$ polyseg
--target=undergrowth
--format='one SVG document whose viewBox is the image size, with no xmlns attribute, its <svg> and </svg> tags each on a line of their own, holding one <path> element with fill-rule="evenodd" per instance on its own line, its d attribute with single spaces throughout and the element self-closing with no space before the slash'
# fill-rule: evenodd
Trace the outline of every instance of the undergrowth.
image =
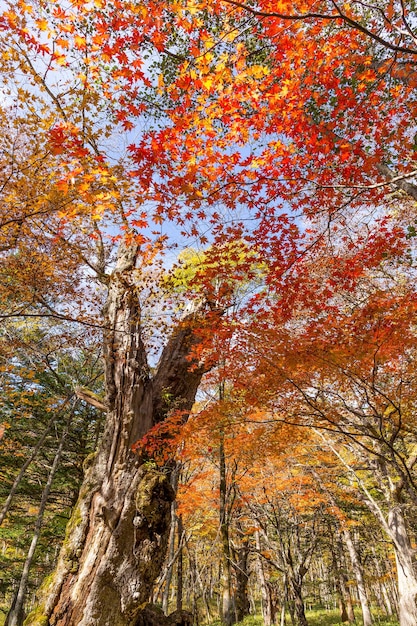
<svg viewBox="0 0 417 626">
<path fill-rule="evenodd" d="M 306 611 L 306 615 L 309 626 L 338 626 L 342 624 L 340 620 L 339 612 L 337 610 L 331 611 L 323 609 Z M 397 619 L 391 618 L 373 613 L 375 626 L 399 626 L 399 623 Z M 239 626 L 264 626 L 261 616 L 255 615 L 253 616 L 248 616 L 241 622 L 239 622 Z M 363 626 L 363 622 L 358 612 L 356 614 L 356 619 L 355 626 Z M 221 626 L 221 620 L 217 620 L 205 625 L 206 626 Z M 288 615 L 286 618 L 285 626 L 292 626 L 290 617 Z M 279 617 L 276 623 L 279 624 Z M 343 623 L 348 626 L 347 622 Z"/>
</svg>

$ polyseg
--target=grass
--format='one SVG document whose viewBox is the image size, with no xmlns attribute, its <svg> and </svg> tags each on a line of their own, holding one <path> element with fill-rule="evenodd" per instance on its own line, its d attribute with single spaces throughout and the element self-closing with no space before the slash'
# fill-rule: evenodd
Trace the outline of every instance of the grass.
<svg viewBox="0 0 417 626">
<path fill-rule="evenodd" d="M 309 626 L 338 626 L 342 624 L 337 610 L 329 611 L 322 609 L 320 610 L 314 610 L 306 611 L 306 615 Z M 385 617 L 374 613 L 374 622 L 375 626 L 399 626 L 399 622 L 395 619 Z M 242 626 L 263 626 L 263 619 L 259 616 L 249 616 L 239 623 Z M 355 626 L 363 626 L 362 620 L 356 611 L 356 621 Z M 209 626 L 221 626 L 221 622 L 218 620 L 211 622 Z M 286 621 L 286 626 L 291 626 L 291 621 L 288 615 Z M 277 621 L 279 624 L 279 619 Z"/>
<path fill-rule="evenodd" d="M 322 609 L 320 610 L 316 610 L 306 611 L 306 615 L 309 625 L 310 626 L 337 626 L 341 624 L 340 618 L 338 610 L 328 611 Z M 384 617 L 373 612 L 375 626 L 399 626 L 398 620 L 390 618 Z M 356 618 L 356 626 L 362 626 L 363 623 L 358 611 L 355 610 Z M 286 621 L 290 624 L 290 620 Z"/>
<path fill-rule="evenodd" d="M 306 614 L 309 626 L 338 626 L 341 624 L 338 611 L 327 611 L 322 609 L 320 610 L 316 610 L 306 611 Z M 377 614 L 374 614 L 375 626 L 399 626 L 398 620 L 396 620 L 381 616 Z M 239 622 L 241 626 L 263 626 L 263 619 L 259 616 L 247 616 L 243 622 Z M 355 626 L 362 626 L 363 623 L 357 612 Z M 0 626 L 3 626 L 5 619 L 5 614 L 0 611 Z M 221 622 L 217 620 L 210 623 L 210 626 L 221 626 Z M 288 615 L 287 617 L 286 626 L 291 626 L 291 621 Z"/>
</svg>

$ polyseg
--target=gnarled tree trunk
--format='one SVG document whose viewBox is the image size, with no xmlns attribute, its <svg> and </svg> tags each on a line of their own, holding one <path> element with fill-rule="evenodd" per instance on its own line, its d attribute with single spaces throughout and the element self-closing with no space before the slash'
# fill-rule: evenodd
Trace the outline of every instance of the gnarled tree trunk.
<svg viewBox="0 0 417 626">
<path fill-rule="evenodd" d="M 141 311 L 132 278 L 138 251 L 135 245 L 122 245 L 115 269 L 110 277 L 108 297 L 105 312 L 105 331 L 104 352 L 107 398 L 107 421 L 101 444 L 86 473 L 77 504 L 73 513 L 55 571 L 42 585 L 39 604 L 24 623 L 31 626 L 134 626 L 151 622 L 143 608 L 149 597 L 154 582 L 163 564 L 169 532 L 171 504 L 176 496 L 170 482 L 170 469 L 158 469 L 151 461 L 146 462 L 132 452 L 132 445 L 141 438 L 156 424 L 166 417 L 172 407 L 189 411 L 205 368 L 190 362 L 190 355 L 197 340 L 193 331 L 198 320 L 198 314 L 189 314 L 174 330 L 162 354 L 154 376 L 150 376 L 141 333 Z"/>
</svg>

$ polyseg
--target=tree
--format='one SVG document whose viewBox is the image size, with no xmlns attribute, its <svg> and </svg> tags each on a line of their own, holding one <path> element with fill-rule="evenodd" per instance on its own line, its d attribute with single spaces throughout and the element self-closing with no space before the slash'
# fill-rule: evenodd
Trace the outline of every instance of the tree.
<svg viewBox="0 0 417 626">
<path fill-rule="evenodd" d="M 318 429 L 334 453 L 354 477 L 363 501 L 373 513 L 392 542 L 397 564 L 400 623 L 406 625 L 415 622 L 416 573 L 412 561 L 411 537 L 407 522 L 407 506 L 415 501 L 414 397 L 415 337 L 412 312 L 415 307 L 414 270 L 404 258 L 391 256 L 377 268 L 363 270 L 343 288 L 342 275 L 338 283 L 338 293 L 329 290 L 326 304 L 327 281 L 333 281 L 330 261 L 326 263 L 327 277 L 312 267 L 308 273 L 309 287 L 322 297 L 314 318 L 303 315 L 303 305 L 281 300 L 275 305 L 274 325 L 251 337 L 252 347 L 258 362 L 263 364 L 258 371 L 260 385 L 265 385 L 265 399 L 275 419 Z M 333 268 L 337 273 L 346 260 L 341 245 L 335 254 Z M 262 341 L 262 336 L 267 337 L 268 353 Z M 271 394 L 273 383 L 277 389 L 277 395 Z M 262 394 L 258 388 L 256 395 L 258 402 Z M 248 347 L 246 343 L 245 358 L 247 363 Z M 289 306 L 293 313 L 288 315 Z"/>
<path fill-rule="evenodd" d="M 257 456 L 256 450 L 251 444 L 250 435 L 240 423 L 242 408 L 237 398 L 230 397 L 227 385 L 222 379 L 226 350 L 223 345 L 221 365 L 206 381 L 205 388 L 207 400 L 203 409 L 182 428 L 179 436 L 183 442 L 181 449 L 181 461 L 190 464 L 191 468 L 197 468 L 180 492 L 180 506 L 187 511 L 197 509 L 202 517 L 207 517 L 207 509 L 219 519 L 210 521 L 217 533 L 220 570 L 219 593 L 219 607 L 222 623 L 231 624 L 242 621 L 249 611 L 248 589 L 249 575 L 250 537 L 247 532 L 247 514 L 244 509 L 239 493 L 239 486 Z M 196 495 L 196 487 L 201 494 Z"/>
<path fill-rule="evenodd" d="M 318 260 L 328 233 L 356 219 L 357 234 L 343 243 L 356 249 L 341 262 L 323 261 L 329 311 L 336 281 L 343 289 L 355 286 L 362 267 L 376 268 L 386 255 L 404 247 L 404 240 L 388 210 L 381 216 L 380 204 L 393 185 L 413 191 L 411 114 L 414 110 L 413 79 L 401 72 L 412 70 L 412 26 L 395 5 L 387 5 L 388 45 L 377 33 L 381 11 L 369 17 L 356 2 L 351 10 L 332 8 L 332 15 L 295 15 L 271 15 L 269 4 L 254 10 L 234 3 L 198 3 L 190 9 L 178 3 L 75 3 L 68 8 L 44 3 L 35 7 L 21 0 L 2 10 L 2 79 L 7 95 L 1 121 L 7 127 L 10 108 L 7 97 L 18 95 L 11 133 L 5 133 L 2 222 L 3 229 L 5 317 L 47 315 L 103 332 L 106 397 L 100 404 L 107 414 L 104 436 L 84 482 L 56 572 L 44 586 L 42 601 L 29 623 L 52 621 L 61 624 L 135 624 L 161 564 L 168 535 L 170 502 L 175 497 L 169 484 L 170 462 L 163 473 L 131 450 L 133 444 L 174 410 L 189 412 L 201 377 L 217 360 L 209 338 L 221 341 L 256 319 L 255 335 L 262 332 L 278 298 L 281 320 L 289 321 L 297 304 L 313 316 L 324 315 L 317 298 L 319 280 L 311 287 L 298 273 L 306 267 L 298 261 L 313 253 Z M 212 244 L 211 262 L 197 278 L 203 288 L 187 291 L 192 311 L 179 320 L 167 303 L 171 325 L 154 373 L 148 358 L 150 310 L 161 290 L 154 274 L 163 252 L 182 237 Z M 258 285 L 239 319 L 235 314 L 223 323 L 222 313 L 230 304 L 230 291 L 215 291 L 227 271 L 237 284 L 258 273 L 265 262 L 264 287 Z M 111 146 L 116 134 L 136 130 L 141 136 L 124 152 Z M 241 241 L 251 254 L 237 255 L 223 267 L 225 243 Z M 299 211 L 315 232 L 311 238 L 296 221 Z M 395 40 L 399 18 L 407 32 Z M 303 302 L 295 295 L 302 289 Z M 328 316 L 330 329 L 336 320 Z"/>
<path fill-rule="evenodd" d="M 164 558 L 169 529 L 171 503 L 175 496 L 169 481 L 170 468 L 160 469 L 132 452 L 132 446 L 139 440 L 173 408 L 189 412 L 205 366 L 189 361 L 194 342 L 193 332 L 202 319 L 202 313 L 190 313 L 177 327 L 162 353 L 154 375 L 150 376 L 141 329 L 141 314 L 132 279 L 138 251 L 138 245 L 121 246 L 115 269 L 110 277 L 105 324 L 106 401 L 108 409 L 104 435 L 96 455 L 86 475 L 68 530 L 56 571 L 44 587 L 45 602 L 27 619 L 32 624 L 52 617 L 60 623 L 115 623 L 121 620 L 134 624 L 143 604 L 147 600 Z"/>
<path fill-rule="evenodd" d="M 101 374 L 97 346 L 91 345 L 78 350 L 74 345 L 61 346 L 57 323 L 30 321 L 9 322 L 2 327 L 2 339 L 4 344 L 6 334 L 13 351 L 13 357 L 10 362 L 2 354 L 2 401 L 0 410 L 1 420 L 8 425 L 1 443 L 2 457 L 2 503 L 0 521 L 4 550 L 2 562 L 3 580 L 3 592 L 9 596 L 15 592 L 12 608 L 7 615 L 6 624 L 23 624 L 25 599 L 40 582 L 40 578 L 48 573 L 56 556 L 56 545 L 50 539 L 62 537 L 81 482 L 83 461 L 96 445 L 101 422 L 90 407 L 84 408 L 76 398 L 73 387 L 75 381 L 93 386 L 100 385 Z"/>
<path fill-rule="evenodd" d="M 9 169 L 4 176 L 4 260 L 6 308 L 4 319 L 25 316 L 56 318 L 83 324 L 87 332 L 104 332 L 105 402 L 98 403 L 107 413 L 105 429 L 97 454 L 91 459 L 55 572 L 46 580 L 40 604 L 27 619 L 32 624 L 53 620 L 69 624 L 137 623 L 140 610 L 147 600 L 163 560 L 169 528 L 169 510 L 175 494 L 168 480 L 173 465 L 158 470 L 150 460 L 132 452 L 132 446 L 172 410 L 188 412 L 207 364 L 192 357 L 199 340 L 195 331 L 209 318 L 214 325 L 219 313 L 201 303 L 176 323 L 152 376 L 146 357 L 144 311 L 141 300 L 145 298 L 146 280 L 138 275 L 139 255 L 144 269 L 153 252 L 145 246 L 146 239 L 135 232 L 131 224 L 115 238 L 120 240 L 116 259 L 110 255 L 113 237 L 98 225 L 104 214 L 116 214 L 119 224 L 126 227 L 128 187 L 123 181 L 123 165 L 112 166 L 105 162 L 97 144 L 107 131 L 102 119 L 93 119 L 100 106 L 79 75 L 76 79 L 70 68 L 62 83 L 51 76 L 54 64 L 61 62 L 55 51 L 28 36 L 29 22 L 39 34 L 48 29 L 41 17 L 31 19 L 28 6 L 19 5 L 16 10 L 4 11 L 2 18 L 13 37 L 6 44 L 9 61 L 2 79 L 11 85 L 18 67 L 34 84 L 21 88 L 8 149 Z M 75 34 L 76 72 L 83 64 L 83 47 Z M 64 32 L 69 32 L 57 7 L 52 17 Z M 40 67 L 48 54 L 50 64 L 44 73 Z M 81 7 L 77 29 L 84 29 Z M 79 397 L 91 400 L 91 394 L 82 390 Z M 70 130 L 82 126 L 81 137 Z M 98 311 L 105 300 L 103 318 Z M 37 180 L 36 193 L 30 182 Z M 115 263 L 108 274 L 107 263 Z M 24 141 L 33 135 L 34 143 Z M 42 125 L 35 131 L 40 116 Z"/>
</svg>

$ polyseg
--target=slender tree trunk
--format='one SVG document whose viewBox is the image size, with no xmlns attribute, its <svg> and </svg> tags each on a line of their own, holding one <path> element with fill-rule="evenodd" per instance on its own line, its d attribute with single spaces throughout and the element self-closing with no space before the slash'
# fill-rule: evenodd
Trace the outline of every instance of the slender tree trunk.
<svg viewBox="0 0 417 626">
<path fill-rule="evenodd" d="M 384 455 L 387 451 L 381 446 L 379 451 L 378 462 L 375 469 L 375 478 L 377 483 L 383 491 L 388 512 L 386 516 L 379 503 L 372 495 L 364 482 L 355 474 L 363 494 L 365 502 L 393 543 L 397 568 L 398 610 L 400 626 L 415 626 L 417 622 L 417 572 L 414 563 L 414 552 L 412 548 L 403 512 L 402 493 L 408 482 L 402 469 L 399 478 L 397 464 L 392 465 Z M 414 467 L 417 457 L 416 449 L 412 449 L 406 465 L 410 469 Z M 326 441 L 330 448 L 346 467 L 350 469 L 328 439 L 321 435 Z M 365 622 L 364 614 L 364 626 L 372 623 L 369 615 L 369 622 Z M 355 566 L 352 560 L 353 567 L 355 571 Z"/>
<path fill-rule="evenodd" d="M 395 555 L 397 569 L 398 613 L 400 626 L 415 626 L 417 622 L 417 574 L 414 562 L 415 552 L 412 547 L 403 511 L 403 504 L 401 498 L 401 491 L 404 487 L 402 481 L 395 483 L 390 476 L 386 465 L 381 462 L 381 470 L 379 474 L 381 484 L 385 484 L 385 495 L 388 512 L 386 516 L 378 503 L 374 500 L 368 490 L 362 485 L 362 489 L 365 495 L 365 501 L 372 512 L 380 522 L 384 530 L 392 541 Z"/>
<path fill-rule="evenodd" d="M 380 558 L 375 549 L 372 550 L 375 558 L 376 569 L 379 581 L 379 586 L 383 604 L 386 614 L 391 617 L 396 613 L 396 598 L 394 599 L 391 594 L 392 583 L 391 576 L 387 577 L 388 568 L 381 566 Z M 387 558 L 385 555 L 385 562 Z"/>
<path fill-rule="evenodd" d="M 249 581 L 248 567 L 249 547 L 247 543 L 244 543 L 237 551 L 238 556 L 236 566 L 235 564 L 236 587 L 235 597 L 236 617 L 237 622 L 243 621 L 244 618 L 249 614 L 250 608 L 250 604 L 248 596 L 248 579 Z"/>
<path fill-rule="evenodd" d="M 61 458 L 65 441 L 68 431 L 68 425 L 72 418 L 72 414 L 69 421 L 63 431 L 61 437 L 42 495 L 33 536 L 23 568 L 18 590 L 11 609 L 6 619 L 6 626 L 22 626 L 24 619 L 24 607 L 30 570 L 40 535 L 45 511 L 53 480 Z"/>
<path fill-rule="evenodd" d="M 350 589 L 347 583 L 348 581 L 345 573 L 342 568 L 340 571 L 340 582 L 341 588 L 345 601 L 346 609 L 348 617 L 348 622 L 353 624 L 356 620 L 353 605 L 351 593 Z"/>
<path fill-rule="evenodd" d="M 380 470 L 378 474 L 381 484 L 385 486 L 384 490 L 388 513 L 385 515 L 379 504 L 372 497 L 368 490 L 361 484 L 365 497 L 365 501 L 372 512 L 380 522 L 384 530 L 392 541 L 395 555 L 397 569 L 398 613 L 400 626 L 415 626 L 417 622 L 417 572 L 415 564 L 415 552 L 412 548 L 409 534 L 404 516 L 401 492 L 405 488 L 404 480 L 396 481 L 391 477 L 388 466 L 380 459 Z"/>
<path fill-rule="evenodd" d="M 376 549 L 372 547 L 372 553 L 374 557 L 373 564 L 372 564 L 374 572 L 373 574 L 374 578 L 373 591 L 377 599 L 378 605 L 381 611 L 385 613 L 385 615 L 392 617 L 393 613 L 392 606 L 389 599 L 384 581 L 385 578 L 381 564 L 381 560 L 384 558 L 382 554 L 377 553 Z"/>
<path fill-rule="evenodd" d="M 260 556 L 261 544 L 259 531 L 255 531 L 255 537 L 256 547 L 258 554 L 256 562 L 256 568 L 261 591 L 261 607 L 264 626 L 271 626 L 274 622 L 274 613 L 271 595 L 271 591 L 266 579 L 262 557 Z"/>
<path fill-rule="evenodd" d="M 338 556 L 340 561 L 343 553 L 340 543 L 338 541 L 337 550 L 333 540 L 332 559 L 333 557 L 333 567 L 335 572 L 336 588 L 339 595 L 339 605 L 341 616 L 341 621 L 348 621 L 350 624 L 356 622 L 355 618 L 350 591 L 346 584 L 346 577 L 342 567 L 338 567 Z M 348 527 L 345 525 L 341 531 L 341 535 L 347 547 L 357 583 L 358 591 L 363 614 L 364 626 L 369 626 L 373 623 L 365 590 L 361 564 Z M 326 487 L 317 472 L 312 470 L 313 475 L 327 494 L 334 507 L 338 507 L 335 497 Z M 323 439 L 323 433 L 319 434 Z M 327 443 L 328 439 L 324 438 Z"/>
<path fill-rule="evenodd" d="M 305 608 L 302 591 L 304 578 L 307 573 L 308 569 L 306 565 L 307 554 L 301 556 L 299 551 L 301 547 L 297 541 L 298 552 L 296 556 L 301 557 L 302 562 L 295 563 L 289 542 L 287 546 L 283 551 L 283 557 L 286 568 L 286 578 L 288 593 L 292 603 L 293 611 L 291 615 L 292 620 L 297 623 L 297 626 L 308 626 L 308 622 L 305 613 Z M 313 549 L 313 544 L 311 544 L 309 551 Z"/>
<path fill-rule="evenodd" d="M 286 606 L 285 599 L 283 599 L 282 608 L 281 606 L 280 622 L 280 626 L 285 626 L 286 622 L 285 614 L 286 610 Z"/>
<path fill-rule="evenodd" d="M 349 621 L 346 605 L 343 592 L 343 585 L 341 580 L 341 576 L 334 554 L 333 555 L 334 560 L 333 562 L 334 582 L 338 601 L 340 617 L 341 623 Z"/>
<path fill-rule="evenodd" d="M 2 509 L 0 512 L 0 524 L 1 526 L 8 512 L 14 496 L 24 476 L 27 469 L 36 457 L 41 449 L 46 438 L 51 431 L 54 424 L 58 418 L 58 414 L 66 407 L 70 399 L 68 397 L 63 403 L 60 409 L 50 419 L 46 427 L 42 433 L 36 445 L 30 455 L 22 466 L 11 487 L 10 491 Z"/>
<path fill-rule="evenodd" d="M 107 405 L 107 418 L 104 434 L 95 457 L 86 473 L 77 504 L 71 518 L 55 572 L 42 585 L 39 604 L 26 620 L 26 626 L 135 626 L 145 623 L 142 609 L 149 597 L 164 560 L 169 535 L 171 506 L 176 494 L 170 483 L 170 467 L 159 469 L 155 464 L 132 452 L 132 445 L 143 437 L 154 425 L 163 420 L 171 409 L 190 410 L 204 369 L 189 361 L 192 350 L 197 341 L 194 331 L 199 315 L 191 313 L 177 326 L 163 351 L 154 376 L 150 376 L 141 331 L 141 312 L 132 273 L 135 267 L 138 250 L 137 245 L 120 246 L 116 267 L 109 279 L 107 303 L 105 309 L 105 331 L 104 352 Z"/>
<path fill-rule="evenodd" d="M 369 604 L 366 592 L 365 584 L 363 576 L 362 566 L 360 562 L 359 556 L 353 541 L 350 531 L 346 527 L 342 529 L 342 536 L 348 551 L 357 585 L 359 599 L 361 606 L 363 621 L 364 626 L 371 626 L 373 622 Z"/>
<path fill-rule="evenodd" d="M 347 591 L 343 575 L 341 561 L 341 551 L 339 543 L 333 535 L 331 546 L 332 560 L 332 567 L 334 575 L 334 580 L 336 592 L 337 593 L 341 622 L 354 622 L 355 620 L 350 594 Z"/>
<path fill-rule="evenodd" d="M 386 583 L 381 583 L 380 586 L 385 608 L 385 611 L 388 616 L 392 617 L 394 614 L 394 612 L 387 588 L 385 584 Z"/>
<path fill-rule="evenodd" d="M 297 625 L 298 626 L 308 626 L 308 622 L 305 613 L 305 608 L 303 599 L 302 594 L 302 580 L 293 577 L 289 577 L 290 589 L 293 602 L 294 610 L 294 615 Z"/>
<path fill-rule="evenodd" d="M 397 574 L 399 598 L 398 609 L 400 626 L 415 626 L 417 623 L 417 577 L 414 564 L 415 555 L 411 545 L 402 510 L 401 504 L 399 502 L 396 506 L 392 506 L 388 514 L 388 524 L 390 531 L 391 537 L 393 541 L 397 568 Z"/>
<path fill-rule="evenodd" d="M 194 619 L 194 624 L 198 626 L 199 622 L 198 597 L 197 591 L 198 577 L 198 572 L 195 554 L 190 550 L 188 550 L 189 568 L 190 579 L 189 592 L 189 600 L 192 604 L 192 612 Z"/>
<path fill-rule="evenodd" d="M 209 588 L 207 588 L 207 584 L 203 579 L 198 567 L 196 565 L 192 573 L 195 578 L 195 583 L 200 589 L 202 600 L 203 600 L 207 623 L 212 623 L 212 618 L 209 600 L 213 598 L 213 586 L 212 573 L 210 572 L 209 580 L 208 582 Z M 187 549 L 187 552 L 189 556 L 189 563 L 197 564 L 197 560 L 186 539 L 183 542 Z M 182 603 L 183 589 L 183 584 L 182 582 L 179 589 L 180 591 L 180 595 L 178 595 L 178 607 L 181 600 Z M 178 571 L 178 580 L 183 580 L 183 563 L 181 558 L 181 570 Z M 181 537 L 185 538 L 182 522 L 182 516 L 179 516 L 179 520 L 181 531 Z M 202 569 L 206 569 L 204 565 Z M 177 564 L 180 565 L 180 560 Z"/>
<path fill-rule="evenodd" d="M 221 612 L 222 622 L 225 626 L 230 626 L 236 622 L 233 604 L 232 583 L 231 555 L 229 533 L 229 523 L 227 511 L 227 485 L 226 464 L 224 446 L 224 436 L 222 432 L 220 436 L 219 455 L 220 479 L 219 483 L 220 491 L 220 535 L 222 551 L 222 559 L 223 563 L 221 583 L 222 589 L 222 608 Z"/>
<path fill-rule="evenodd" d="M 176 607 L 177 611 L 181 611 L 183 608 L 183 534 L 184 532 L 182 519 L 182 515 L 179 515 L 177 519 L 177 538 L 178 546 L 179 554 L 178 552 L 177 571 L 177 578 L 176 601 Z"/>
<path fill-rule="evenodd" d="M 168 613 L 169 600 L 171 583 L 175 562 L 175 538 L 177 521 L 176 512 L 176 504 L 174 501 L 171 506 L 171 526 L 169 540 L 168 556 L 167 557 L 168 560 L 165 578 L 165 586 L 162 595 L 162 610 L 166 616 Z"/>
<path fill-rule="evenodd" d="M 178 525 L 180 522 L 176 513 L 178 504 L 174 501 L 171 506 L 171 525 L 169 537 L 169 543 L 167 561 L 163 575 L 159 577 L 157 588 L 153 591 L 153 602 L 156 603 L 159 596 L 161 593 L 162 610 L 167 616 L 169 607 L 170 595 L 172 600 L 175 595 L 175 591 L 171 588 L 171 584 L 174 573 L 174 569 L 178 559 L 182 559 L 182 530 L 178 539 L 178 545 L 175 550 L 175 539 L 178 534 Z M 178 463 L 171 477 L 171 483 L 175 492 L 177 491 L 180 468 Z M 176 610 L 182 610 L 182 599 L 180 607 L 176 602 Z"/>
</svg>

